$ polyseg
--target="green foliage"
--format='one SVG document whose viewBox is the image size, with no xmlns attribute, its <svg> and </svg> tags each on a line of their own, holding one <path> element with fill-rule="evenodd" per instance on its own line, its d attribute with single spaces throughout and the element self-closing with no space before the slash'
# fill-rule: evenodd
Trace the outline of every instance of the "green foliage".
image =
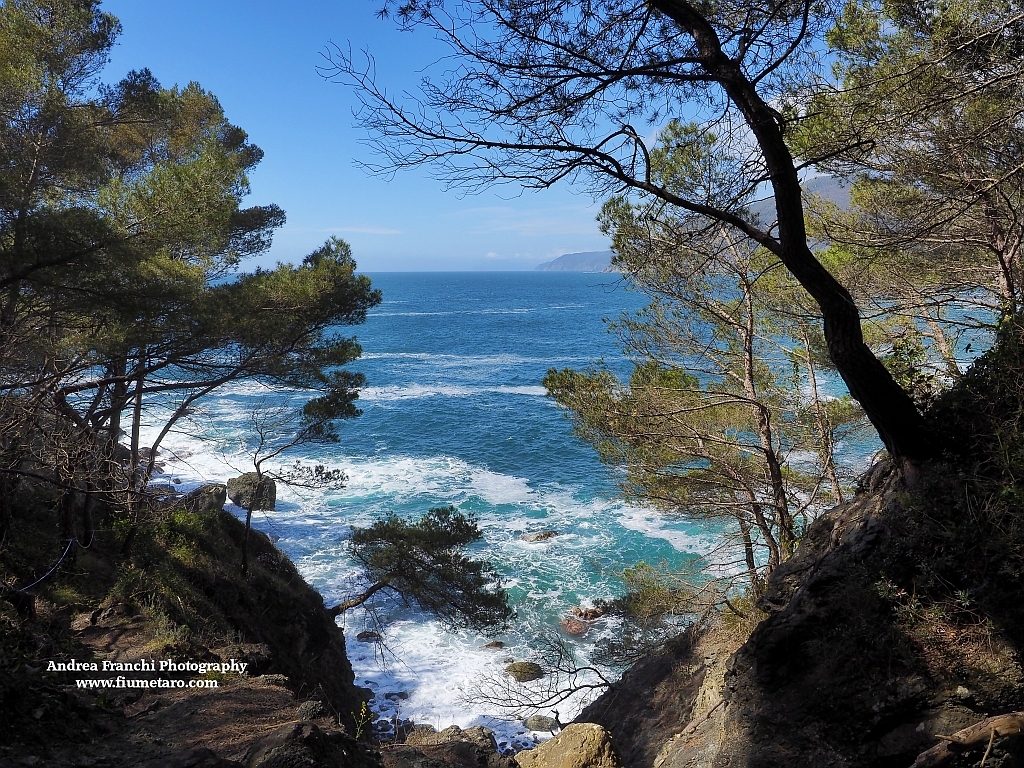
<svg viewBox="0 0 1024 768">
<path fill-rule="evenodd" d="M 834 51 L 835 87 L 821 87 L 805 106 L 791 138 L 798 152 L 806 158 L 824 158 L 819 166 L 850 181 L 850 207 L 844 208 L 819 200 L 811 202 L 811 230 L 844 256 L 836 274 L 871 314 L 899 325 L 903 345 L 918 346 L 928 354 L 915 365 L 935 382 L 910 380 L 923 403 L 939 384 L 947 384 L 961 374 L 964 358 L 961 335 L 988 335 L 997 317 L 1017 310 L 1022 288 L 1021 242 L 1024 235 L 1024 144 L 1019 109 L 1022 98 L 1019 41 L 1024 32 L 1018 10 L 1010 4 L 957 0 L 950 2 L 909 2 L 905 0 L 849 0 L 827 38 Z M 908 349 L 892 349 L 891 356 L 906 381 L 908 371 L 897 361 Z"/>
<path fill-rule="evenodd" d="M 24 471 L 63 488 L 61 536 L 70 538 L 76 525 L 91 531 L 94 504 L 81 505 L 82 493 L 114 509 L 128 548 L 153 510 L 145 491 L 161 441 L 199 400 L 229 382 L 247 380 L 309 391 L 310 398 L 282 441 L 336 441 L 336 420 L 353 417 L 362 375 L 343 369 L 360 355 L 360 346 L 340 328 L 362 322 L 381 296 L 357 270 L 348 244 L 333 237 L 299 264 L 235 275 L 241 261 L 269 248 L 273 231 L 284 223 L 284 213 L 275 205 L 242 207 L 249 190 L 249 175 L 264 155 L 240 128 L 229 122 L 216 98 L 196 83 L 164 89 L 147 70 L 133 72 L 116 85 L 102 82 L 100 74 L 121 27 L 95 3 L 78 0 L 18 0 L 0 5 L 0 207 L 0 484 L 0 541 L 11 527 L 11 497 Z M 151 445 L 141 445 L 142 417 L 163 414 Z M 302 476 L 310 482 L 337 480 L 315 470 Z"/>
<path fill-rule="evenodd" d="M 657 568 L 643 561 L 623 571 L 622 578 L 627 590 L 626 595 L 617 601 L 626 615 L 642 626 L 647 626 L 654 622 L 662 620 L 666 616 L 699 613 L 695 588 L 685 585 L 678 576 L 668 572 L 664 566 Z"/>
<path fill-rule="evenodd" d="M 1024 497 L 1024 321 L 1016 316 L 1001 323 L 996 343 L 951 389 L 938 397 L 928 414 L 936 429 L 942 429 L 950 448 L 946 460 L 925 475 L 890 522 L 897 537 L 885 571 L 895 586 L 913 596 L 894 601 L 917 617 L 938 611 L 951 624 L 976 625 L 982 615 L 1017 646 L 1024 640 L 1024 521 L 1020 513 Z"/>
<path fill-rule="evenodd" d="M 488 562 L 469 558 L 462 554 L 465 548 L 483 537 L 474 516 L 463 514 L 450 506 L 432 509 L 418 521 L 410 522 L 391 514 L 364 528 L 354 528 L 348 544 L 353 557 L 364 566 L 367 578 L 375 585 L 381 585 L 422 610 L 432 613 L 448 626 L 455 628 L 491 629 L 505 626 L 512 616 L 499 575 Z"/>
<path fill-rule="evenodd" d="M 911 394 L 920 406 L 926 406 L 938 395 L 942 388 L 942 382 L 928 364 L 929 360 L 927 348 L 918 334 L 908 333 L 899 336 L 893 340 L 889 354 L 884 357 L 883 361 L 903 388 Z"/>
<path fill-rule="evenodd" d="M 622 487 L 626 497 L 681 515 L 726 522 L 726 547 L 739 552 L 755 592 L 769 572 L 790 554 L 806 523 L 822 508 L 842 499 L 847 482 L 833 455 L 836 442 L 856 427 L 861 415 L 850 398 L 829 399 L 820 392 L 830 367 L 814 304 L 800 296 L 799 287 L 772 253 L 754 247 L 732 228 L 665 204 L 650 194 L 611 197 L 601 211 L 602 229 L 613 238 L 616 262 L 633 286 L 653 299 L 646 309 L 611 324 L 635 365 L 628 383 L 622 383 L 607 369 L 549 371 L 543 383 L 572 421 L 576 434 L 596 447 L 603 462 L 626 471 Z M 661 134 L 658 148 L 650 154 L 653 178 L 667 189 L 717 207 L 743 208 L 749 198 L 729 185 L 740 159 L 732 158 L 714 135 L 691 124 L 671 122 Z"/>
</svg>

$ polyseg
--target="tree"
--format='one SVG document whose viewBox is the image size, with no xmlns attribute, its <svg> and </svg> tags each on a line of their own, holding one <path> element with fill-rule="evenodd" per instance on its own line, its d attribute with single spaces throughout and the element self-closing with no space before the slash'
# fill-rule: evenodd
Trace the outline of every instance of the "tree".
<svg viewBox="0 0 1024 768">
<path fill-rule="evenodd" d="M 329 434 L 331 419 L 351 415 L 361 377 L 342 368 L 360 355 L 359 344 L 339 332 L 343 326 L 361 323 L 381 296 L 358 274 L 348 244 L 332 238 L 298 264 L 235 275 L 242 259 L 265 250 L 285 214 L 275 205 L 244 208 L 249 173 L 263 156 L 241 129 L 228 122 L 216 98 L 196 84 L 165 90 L 145 69 L 112 86 L 100 81 L 100 71 L 121 27 L 92 0 L 16 0 L 0 5 L 0 110 L 0 404 L 5 431 L 0 437 L 0 537 L 9 524 L 12 490 L 21 477 L 51 483 L 64 494 L 62 536 L 74 539 L 72 514 L 81 506 L 87 529 L 93 499 L 107 501 L 127 523 L 126 548 L 151 507 L 146 489 L 158 448 L 171 429 L 204 397 L 227 383 L 246 379 L 313 392 L 306 412 L 320 437 Z M 156 421 L 156 434 L 149 446 L 143 444 L 143 418 Z"/>
<path fill-rule="evenodd" d="M 185 308 L 206 280 L 269 244 L 270 231 L 284 221 L 277 206 L 243 209 L 238 205 L 248 190 L 245 174 L 263 154 L 225 119 L 217 100 L 194 84 L 184 89 L 163 90 L 147 71 L 136 72 L 112 87 L 101 82 L 100 73 L 120 28 L 116 19 L 99 11 L 98 3 L 81 0 L 17 0 L 0 6 L 0 68 L 3 72 L 0 207 L 0 351 L 5 406 L 30 410 L 49 427 L 67 428 L 63 444 L 83 447 L 64 456 L 94 457 L 89 445 L 106 450 L 106 483 L 97 466 L 80 466 L 80 461 L 41 463 L 59 471 L 56 479 L 68 496 L 63 505 L 70 509 L 79 490 L 87 493 L 86 510 L 97 493 L 117 487 L 120 469 L 114 458 L 123 413 L 138 388 L 132 351 L 147 334 L 168 334 L 167 321 L 195 313 Z M 33 455 L 31 433 L 17 430 L 4 440 L 3 523 L 18 471 L 32 472 L 42 457 Z M 141 462 L 136 438 L 131 451 L 130 476 L 137 476 Z M 34 420 L 13 418 L 24 426 Z"/>
<path fill-rule="evenodd" d="M 725 227 L 695 237 L 692 216 L 648 194 L 610 198 L 601 212 L 602 228 L 612 236 L 616 262 L 631 283 L 654 300 L 645 310 L 614 325 L 635 367 L 629 382 L 624 385 L 607 369 L 550 371 L 544 382 L 551 396 L 566 410 L 578 435 L 595 446 L 604 462 L 626 471 L 622 484 L 626 497 L 677 514 L 724 524 L 723 548 L 740 552 L 740 561 L 711 563 L 731 579 L 740 565 L 749 591 L 759 595 L 768 575 L 791 554 L 807 523 L 821 510 L 843 500 L 844 490 L 834 453 L 837 440 L 857 422 L 858 412 L 848 399 L 827 399 L 820 394 L 821 344 L 815 331 L 813 309 L 792 300 L 798 289 L 774 255 L 736 237 Z M 670 122 L 651 157 L 652 177 L 673 191 L 679 179 L 725 177 L 733 162 L 706 132 L 699 143 L 689 140 L 700 128 Z"/>
<path fill-rule="evenodd" d="M 298 411 L 290 406 L 273 406 L 263 399 L 250 412 L 250 432 L 243 439 L 242 449 L 252 460 L 253 471 L 238 478 L 244 490 L 241 506 L 246 510 L 245 529 L 242 546 L 241 572 L 244 577 L 248 572 L 248 544 L 252 515 L 254 509 L 272 509 L 274 505 L 267 506 L 267 500 L 276 494 L 276 483 L 309 489 L 318 488 L 342 488 L 347 478 L 341 470 L 328 468 L 322 464 L 305 465 L 300 462 L 284 469 L 268 469 L 267 462 L 273 462 L 292 449 L 309 443 L 332 443 L 340 440 L 334 425 L 335 420 L 354 417 L 360 414 L 350 399 L 321 397 L 310 400 Z M 360 375 L 356 382 L 363 383 Z"/>
<path fill-rule="evenodd" d="M 466 547 L 483 537 L 473 516 L 463 514 L 450 506 L 432 509 L 417 522 L 409 522 L 391 514 L 377 521 L 368 528 L 354 528 L 349 543 L 350 552 L 363 566 L 370 585 L 362 593 L 331 608 L 331 613 L 336 616 L 365 603 L 380 591 L 390 592 L 437 617 L 453 630 L 466 627 L 480 630 L 504 627 L 512 616 L 499 576 L 488 562 L 469 558 L 461 553 Z"/>
<path fill-rule="evenodd" d="M 638 189 L 698 218 L 702 230 L 731 227 L 777 257 L 819 305 L 829 357 L 894 457 L 910 466 L 935 454 L 938 446 L 912 400 L 865 343 L 858 308 L 851 295 L 812 253 L 804 221 L 799 172 L 828 157 L 814 152 L 797 160 L 788 140 L 800 115 L 771 106 L 800 84 L 814 85 L 816 48 L 830 19 L 829 6 L 802 0 L 783 0 L 754 4 L 730 0 L 696 5 L 684 0 L 599 0 L 541 2 L 449 0 L 407 0 L 385 5 L 404 29 L 427 28 L 449 46 L 456 64 L 438 81 L 423 79 L 421 98 L 410 105 L 401 103 L 375 82 L 372 59 L 361 67 L 350 54 L 334 48 L 322 74 L 353 85 L 362 101 L 361 120 L 373 133 L 384 160 L 380 172 L 429 162 L 450 185 L 480 185 L 507 181 L 541 189 L 563 179 L 582 180 L 599 193 L 624 188 Z M 651 171 L 651 150 L 635 122 L 694 115 L 701 130 L 716 133 L 738 161 L 731 175 L 716 180 L 713 196 L 702 196 L 700 180 L 680 179 L 675 191 L 660 184 Z M 772 192 L 776 221 L 762 226 L 743 203 L 765 184 Z"/>
<path fill-rule="evenodd" d="M 1020 309 L 1021 249 L 1024 244 L 1024 136 L 1021 118 L 1020 41 L 1024 19 L 1009 6 L 998 3 L 912 3 L 908 2 L 848 2 L 828 37 L 835 51 L 838 88 L 819 93 L 806 108 L 808 116 L 796 141 L 834 146 L 835 156 L 823 167 L 852 181 L 850 210 L 818 204 L 813 223 L 815 230 L 841 251 L 843 273 L 861 301 L 872 304 L 877 312 L 902 315 L 909 329 L 918 328 L 935 352 L 945 377 L 960 376 L 956 337 L 962 330 L 984 328 Z"/>
</svg>

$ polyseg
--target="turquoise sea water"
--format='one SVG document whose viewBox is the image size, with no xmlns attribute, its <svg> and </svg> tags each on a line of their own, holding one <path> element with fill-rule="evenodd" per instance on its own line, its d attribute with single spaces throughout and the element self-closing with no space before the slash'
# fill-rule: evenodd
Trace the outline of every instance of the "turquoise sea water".
<svg viewBox="0 0 1024 768">
<path fill-rule="evenodd" d="M 281 490 L 277 511 L 257 514 L 253 524 L 271 535 L 330 604 L 360 590 L 359 571 L 344 551 L 349 525 L 365 525 L 386 511 L 417 518 L 431 507 L 451 504 L 478 517 L 485 536 L 473 555 L 489 559 L 504 576 L 517 616 L 510 631 L 500 635 L 448 634 L 433 620 L 388 600 L 378 605 L 382 626 L 358 609 L 343 617 L 351 656 L 360 683 L 375 690 L 374 706 L 382 719 L 407 718 L 437 726 L 487 724 L 509 745 L 525 745 L 530 737 L 505 710 L 472 702 L 482 682 L 499 676 L 506 661 L 536 658 L 539 638 L 556 633 L 558 621 L 575 606 L 623 592 L 617 573 L 641 560 L 679 567 L 713 545 L 713 532 L 618 500 L 614 473 L 599 463 L 593 450 L 572 436 L 570 425 L 540 386 L 545 372 L 552 367 L 584 367 L 599 358 L 626 376 L 630 367 L 602 322 L 646 303 L 614 274 L 528 273 L 391 273 L 370 276 L 385 298 L 364 325 L 352 329 L 363 347 L 363 357 L 352 366 L 368 378 L 359 403 L 364 415 L 342 424 L 339 445 L 305 447 L 285 458 L 318 461 L 344 469 L 349 478 L 345 489 L 321 492 Z M 190 434 L 178 434 L 167 446 L 181 459 L 168 461 L 168 472 L 187 480 L 221 480 L 245 469 L 246 462 L 237 441 L 257 400 L 302 403 L 301 394 L 242 387 L 211 398 L 197 415 Z M 598 622 L 576 648 L 584 660 L 599 638 L 615 635 L 615 625 Z M 386 644 L 356 642 L 355 635 L 363 629 L 382 629 Z M 521 535 L 551 529 L 560 535 L 544 543 L 525 543 Z M 494 638 L 507 644 L 499 654 L 479 647 Z M 561 708 L 562 720 L 570 718 L 579 701 Z"/>
</svg>

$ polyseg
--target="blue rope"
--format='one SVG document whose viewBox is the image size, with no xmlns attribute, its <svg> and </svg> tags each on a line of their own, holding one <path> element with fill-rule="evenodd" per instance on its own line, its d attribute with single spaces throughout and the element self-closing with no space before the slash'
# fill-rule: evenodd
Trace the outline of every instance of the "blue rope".
<svg viewBox="0 0 1024 768">
<path fill-rule="evenodd" d="M 67 555 L 76 539 L 72 538 L 68 540 L 67 546 L 61 557 L 53 567 L 43 576 L 28 586 L 23 588 L 17 589 L 12 591 L 24 593 L 41 583 L 54 573 Z"/>
</svg>

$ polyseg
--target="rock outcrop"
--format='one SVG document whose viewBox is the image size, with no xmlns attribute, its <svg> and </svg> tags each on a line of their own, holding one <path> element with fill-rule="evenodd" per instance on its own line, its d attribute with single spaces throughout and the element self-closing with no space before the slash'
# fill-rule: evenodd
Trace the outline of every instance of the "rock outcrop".
<svg viewBox="0 0 1024 768">
<path fill-rule="evenodd" d="M 222 484 L 205 484 L 191 491 L 180 498 L 177 503 L 187 511 L 198 514 L 214 512 L 223 509 L 227 499 L 227 487 Z"/>
<path fill-rule="evenodd" d="M 565 727 L 557 736 L 543 743 L 536 748 L 518 753 L 515 758 L 519 768 L 622 768 L 622 764 L 615 752 L 609 732 L 600 725 L 592 723 L 574 723 Z"/>
<path fill-rule="evenodd" d="M 272 478 L 264 477 L 261 482 L 254 471 L 228 480 L 226 486 L 228 498 L 235 504 L 246 509 L 263 510 L 274 510 L 276 506 L 276 483 Z"/>
<path fill-rule="evenodd" d="M 281 727 L 258 740 L 250 749 L 244 762 L 245 768 L 299 768 L 303 766 L 315 766 L 319 768 L 381 768 L 380 753 L 371 750 L 343 732 L 335 730 L 324 732 L 315 723 L 300 721 Z"/>
<path fill-rule="evenodd" d="M 942 637 L 942 626 L 925 626 L 928 617 L 901 617 L 884 594 L 886 563 L 896 556 L 887 521 L 898 513 L 905 492 L 895 473 L 880 465 L 866 479 L 867 489 L 855 499 L 832 510 L 810 526 L 795 556 L 776 570 L 759 605 L 769 613 L 737 650 L 722 625 L 684 634 L 657 656 L 641 662 L 577 718 L 602 724 L 612 732 L 623 761 L 632 768 L 791 768 L 795 766 L 833 766 L 837 768 L 908 768 L 920 753 L 941 742 L 937 734 L 952 734 L 991 715 L 1024 709 L 1024 675 L 1015 651 L 993 635 L 990 649 L 979 645 L 955 664 L 955 639 Z M 1017 765 L 1012 754 L 1022 746 L 1003 739 L 985 765 Z M 926 645 L 919 639 L 924 630 L 933 633 Z M 980 753 L 970 758 L 977 766 Z"/>
<path fill-rule="evenodd" d="M 454 724 L 439 733 L 430 728 L 416 728 L 408 735 L 405 744 L 394 746 L 382 752 L 385 768 L 518 768 L 513 759 L 499 754 L 492 732 L 478 725 L 464 730 Z"/>
</svg>

